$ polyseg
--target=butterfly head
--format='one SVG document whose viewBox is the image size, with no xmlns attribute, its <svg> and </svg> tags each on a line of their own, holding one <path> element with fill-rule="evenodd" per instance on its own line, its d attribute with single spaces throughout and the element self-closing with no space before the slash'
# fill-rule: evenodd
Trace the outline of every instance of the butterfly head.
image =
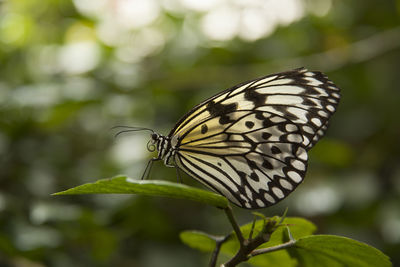
<svg viewBox="0 0 400 267">
<path fill-rule="evenodd" d="M 161 135 L 155 132 L 152 132 L 150 135 L 150 139 L 147 145 L 147 148 L 149 152 L 152 152 L 156 150 L 156 147 L 158 151 L 158 145 L 160 141 L 160 137 Z"/>
<path fill-rule="evenodd" d="M 157 159 L 164 159 L 167 165 L 171 153 L 170 148 L 170 142 L 168 137 L 162 135 L 155 132 L 150 133 L 150 139 L 147 145 L 147 149 L 151 152 L 155 151 L 157 149 L 158 153 Z"/>
<path fill-rule="evenodd" d="M 167 138 L 164 136 L 153 131 L 150 135 L 150 139 L 147 146 L 149 151 L 152 152 L 156 150 L 159 151 L 164 147 L 165 142 Z"/>
</svg>

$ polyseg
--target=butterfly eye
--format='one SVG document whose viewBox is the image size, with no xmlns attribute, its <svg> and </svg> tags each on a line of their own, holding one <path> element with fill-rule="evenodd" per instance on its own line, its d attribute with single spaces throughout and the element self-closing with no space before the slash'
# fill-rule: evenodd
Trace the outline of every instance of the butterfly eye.
<svg viewBox="0 0 400 267">
<path fill-rule="evenodd" d="M 154 133 L 150 135 L 152 136 L 151 137 L 152 141 L 157 141 L 158 137 L 158 134 Z"/>
</svg>

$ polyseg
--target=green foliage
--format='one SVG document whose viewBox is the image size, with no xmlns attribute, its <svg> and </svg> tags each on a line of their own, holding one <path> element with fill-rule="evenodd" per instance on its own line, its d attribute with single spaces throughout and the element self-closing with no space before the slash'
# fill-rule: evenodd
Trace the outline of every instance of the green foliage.
<svg viewBox="0 0 400 267">
<path fill-rule="evenodd" d="M 180 237 L 181 241 L 191 248 L 196 249 L 203 252 L 212 252 L 214 249 L 216 245 L 216 241 L 209 236 L 209 234 L 203 232 L 197 231 L 183 231 L 180 233 Z"/>
<path fill-rule="evenodd" d="M 333 266 L 371 267 L 378 266 L 387 267 L 392 265 L 388 257 L 380 251 L 368 245 L 358 241 L 344 237 L 329 235 L 312 235 L 316 230 L 315 225 L 305 219 L 299 218 L 285 218 L 282 225 L 273 232 L 269 241 L 261 245 L 257 249 L 274 247 L 288 241 L 287 231 L 286 227 L 290 230 L 291 236 L 296 241 L 292 247 L 275 251 L 268 253 L 255 256 L 249 259 L 249 263 L 254 266 L 282 266 L 286 267 L 295 266 Z M 180 234 L 181 241 L 192 248 L 205 252 L 210 252 L 214 250 L 216 244 L 212 237 L 206 233 L 195 231 L 185 231 Z M 222 245 L 221 252 L 231 256 L 235 255 L 239 248 L 239 244 L 235 234 L 233 232 L 227 242 Z M 246 224 L 240 228 L 247 240 L 252 224 Z M 263 219 L 256 222 L 255 231 L 253 237 L 260 231 L 264 223 Z"/>
<path fill-rule="evenodd" d="M 276 229 L 271 236 L 269 241 L 258 247 L 261 248 L 265 248 L 275 246 L 281 244 L 286 241 L 285 235 L 286 229 L 285 225 L 290 228 L 292 234 L 295 239 L 308 236 L 315 232 L 316 228 L 314 224 L 302 218 L 295 218 L 285 218 L 281 226 Z M 215 241 L 206 233 L 195 231 L 185 231 L 180 234 L 181 241 L 192 248 L 205 252 L 210 252 L 214 250 L 215 246 Z M 280 266 L 295 266 L 296 261 L 290 257 L 289 253 L 285 250 L 284 250 L 274 252 L 257 256 L 249 260 L 248 262 L 255 266 L 262 266 L 278 264 Z M 229 256 L 234 256 L 239 248 L 239 244 L 235 233 L 232 233 L 230 238 L 221 246 L 221 252 Z M 252 223 L 249 223 L 240 227 L 244 237 L 248 239 L 252 227 Z M 256 236 L 261 230 L 264 224 L 264 220 L 257 220 L 255 224 L 252 237 Z"/>
<path fill-rule="evenodd" d="M 297 238 L 309 235 L 311 235 L 316 229 L 315 225 L 305 219 L 301 218 L 285 218 L 281 226 L 276 229 L 271 236 L 269 242 L 264 244 L 259 247 L 262 248 L 274 246 L 280 244 L 284 242 L 284 233 L 286 230 L 284 225 L 289 225 L 291 231 L 294 237 Z M 228 241 L 223 244 L 221 248 L 221 252 L 231 256 L 235 254 L 239 247 L 239 244 L 235 233 L 232 233 L 232 237 Z M 257 220 L 253 232 L 253 237 L 257 235 L 261 230 L 263 228 L 264 222 L 263 220 Z M 245 238 L 249 238 L 250 229 L 252 228 L 252 222 L 243 226 L 241 226 L 241 230 Z M 267 255 L 263 256 L 263 254 L 260 258 L 268 257 Z M 253 259 L 258 262 L 258 256 L 257 259 Z M 265 258 L 260 261 L 265 261 Z"/>
<path fill-rule="evenodd" d="M 389 258 L 378 250 L 360 242 L 347 238 L 335 236 L 321 235 L 311 236 L 317 230 L 314 224 L 303 218 L 283 218 L 275 217 L 268 219 L 261 213 L 255 211 L 255 216 L 263 218 L 240 227 L 240 231 L 246 240 L 251 240 L 261 233 L 269 221 L 276 223 L 280 221 L 266 243 L 261 245 L 256 249 L 270 248 L 284 243 L 289 240 L 287 234 L 290 230 L 290 238 L 296 241 L 294 247 L 287 249 L 259 255 L 250 259 L 249 263 L 255 266 L 264 266 L 278 263 L 282 266 L 295 266 L 299 263 L 305 266 L 367 266 L 391 266 Z M 226 209 L 229 205 L 227 199 L 215 193 L 184 185 L 165 181 L 151 180 L 134 180 L 125 176 L 118 176 L 113 178 L 100 180 L 94 183 L 87 183 L 52 195 L 56 196 L 63 195 L 92 194 L 137 194 L 151 196 L 158 196 L 191 200 Z M 184 231 L 179 234 L 182 242 L 194 249 L 206 252 L 212 252 L 216 246 L 216 238 L 206 233 L 198 231 Z M 234 256 L 239 248 L 239 241 L 235 232 L 232 232 L 222 244 L 220 251 L 229 256 Z M 105 231 L 101 236 L 110 241 L 114 238 Z M 100 252 L 96 257 L 104 256 L 104 252 Z M 95 252 L 103 248 L 100 246 Z M 105 242 L 111 245 L 113 243 Z"/>
<path fill-rule="evenodd" d="M 375 266 L 385 267 L 392 266 L 389 258 L 380 251 L 364 243 L 344 237 L 328 235 L 317 235 L 313 236 L 309 236 L 298 239 L 294 248 L 289 250 L 289 252 L 293 257 L 297 258 L 301 266 L 314 266 L 318 267 L 333 266 L 331 267 L 340 266 L 365 267 L 377 267 Z"/>
<path fill-rule="evenodd" d="M 113 178 L 100 180 L 93 183 L 89 183 L 82 185 L 60 192 L 53 194 L 54 195 L 64 195 L 87 194 L 138 194 L 152 196 L 168 197 L 189 200 L 195 201 L 211 205 L 220 208 L 226 208 L 228 204 L 227 198 L 209 191 L 207 191 L 181 184 L 158 180 L 134 180 L 125 176 L 118 176 Z"/>
<path fill-rule="evenodd" d="M 284 219 L 280 226 L 274 231 L 268 243 L 259 247 L 261 248 L 273 246 L 280 244 L 284 242 L 286 238 L 284 238 L 285 234 L 283 234 L 287 231 L 285 226 L 289 227 L 291 232 L 292 236 L 296 239 L 313 234 L 316 230 L 316 226 L 311 222 L 303 218 L 289 217 Z M 223 245 L 222 250 L 228 253 L 231 253 L 237 249 L 237 239 L 235 233 L 232 240 L 231 239 Z M 262 229 L 264 224 L 263 220 L 257 220 L 253 232 L 253 236 L 257 235 Z M 241 226 L 241 230 L 245 238 L 249 237 L 250 230 L 253 224 L 251 223 Z"/>
</svg>

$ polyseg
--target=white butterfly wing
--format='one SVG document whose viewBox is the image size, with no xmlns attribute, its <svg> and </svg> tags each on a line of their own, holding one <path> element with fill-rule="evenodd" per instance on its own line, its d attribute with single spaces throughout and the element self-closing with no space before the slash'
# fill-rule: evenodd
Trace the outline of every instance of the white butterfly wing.
<svg viewBox="0 0 400 267">
<path fill-rule="evenodd" d="M 334 113 L 340 97 L 338 88 L 322 74 L 318 72 L 309 72 L 303 68 L 291 71 L 272 75 L 245 83 L 224 91 L 198 105 L 179 121 L 170 134 L 171 143 L 175 150 L 175 161 L 178 167 L 207 186 L 224 195 L 234 203 L 244 208 L 262 208 L 276 203 L 286 197 L 304 178 L 307 166 L 307 152 L 325 133 L 329 117 Z"/>
</svg>

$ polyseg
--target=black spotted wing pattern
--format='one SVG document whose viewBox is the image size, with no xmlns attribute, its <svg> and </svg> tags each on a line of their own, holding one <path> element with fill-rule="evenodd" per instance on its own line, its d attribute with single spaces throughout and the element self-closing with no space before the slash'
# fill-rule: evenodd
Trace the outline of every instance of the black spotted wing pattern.
<svg viewBox="0 0 400 267">
<path fill-rule="evenodd" d="M 325 134 L 330 116 L 335 112 L 340 98 L 339 89 L 320 72 L 311 72 L 303 68 L 271 75 L 244 83 L 224 91 L 199 104 L 181 119 L 169 135 L 174 152 L 174 161 L 178 167 L 207 186 L 225 196 L 238 206 L 251 209 L 270 206 L 285 198 L 303 181 L 307 167 L 307 151 Z"/>
</svg>

